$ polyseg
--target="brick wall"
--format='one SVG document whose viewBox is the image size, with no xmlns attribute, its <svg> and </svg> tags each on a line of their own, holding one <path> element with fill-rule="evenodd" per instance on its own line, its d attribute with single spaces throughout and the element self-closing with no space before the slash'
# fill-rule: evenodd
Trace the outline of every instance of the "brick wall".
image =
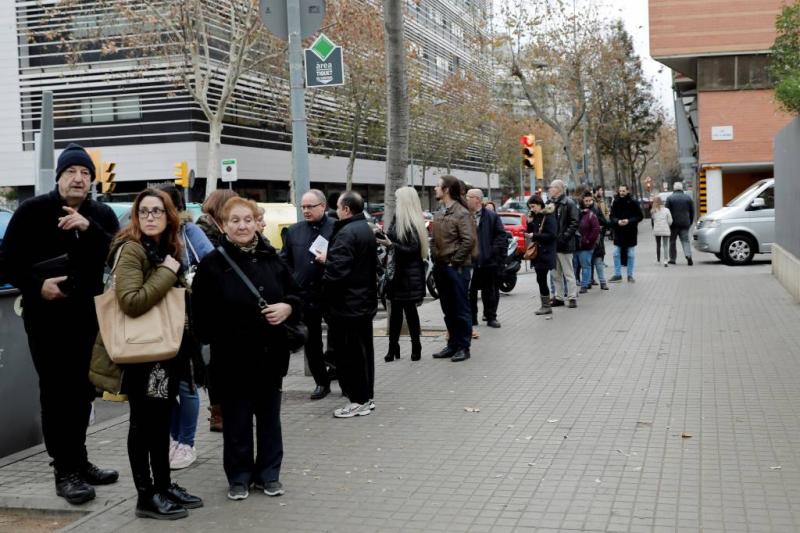
<svg viewBox="0 0 800 533">
<path fill-rule="evenodd" d="M 771 90 L 700 92 L 698 107 L 699 112 L 700 164 L 718 163 L 771 162 L 773 157 L 773 140 L 778 131 L 786 125 L 793 117 L 779 110 Z M 734 139 L 730 141 L 711 141 L 711 126 L 733 126 Z"/>
<path fill-rule="evenodd" d="M 701 55 L 711 53 L 767 50 L 775 40 L 775 19 L 785 0 L 649 0 L 650 40 L 651 55 L 656 58 L 680 55 Z"/>
</svg>

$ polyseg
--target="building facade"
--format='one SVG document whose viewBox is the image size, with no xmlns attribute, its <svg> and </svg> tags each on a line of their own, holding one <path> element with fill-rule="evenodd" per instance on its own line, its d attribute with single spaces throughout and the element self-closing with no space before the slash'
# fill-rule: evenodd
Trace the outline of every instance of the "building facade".
<svg viewBox="0 0 800 533">
<path fill-rule="evenodd" d="M 780 0 L 709 0 L 690 2 L 675 0 L 649 0 L 650 30 L 650 48 L 652 57 L 675 71 L 676 117 L 684 178 L 698 177 L 698 203 L 702 212 L 711 212 L 720 208 L 751 184 L 760 179 L 774 176 L 773 138 L 793 118 L 778 108 L 768 73 L 769 51 L 775 39 L 775 20 L 784 2 Z"/>
<path fill-rule="evenodd" d="M 64 49 L 30 37 L 33 30 L 40 34 L 60 22 L 46 17 L 45 8 L 54 2 L 13 1 L 0 4 L 0 89 L 5 97 L 0 102 L 0 157 L 7 162 L 6 171 L 0 175 L 0 186 L 17 186 L 27 193 L 33 188 L 35 165 L 35 135 L 39 128 L 42 90 L 53 91 L 56 151 L 73 141 L 96 150 L 104 161 L 116 162 L 117 191 L 136 191 L 149 182 L 171 180 L 174 163 L 185 160 L 198 178 L 194 197 L 202 196 L 208 151 L 208 124 L 198 105 L 169 75 L 166 63 L 151 60 L 145 69 L 134 60 L 117 55 L 85 54 L 81 62 L 68 64 Z M 236 190 L 263 201 L 288 201 L 291 170 L 291 132 L 288 126 L 288 82 L 284 79 L 264 80 L 264 74 L 246 73 L 237 86 L 235 100 L 227 108 L 222 135 L 221 159 L 237 158 L 238 176 Z M 408 0 L 406 34 L 416 52 L 425 83 L 439 83 L 453 72 L 469 72 L 485 80 L 489 75 L 475 39 L 485 18 L 486 0 Z M 353 185 L 371 204 L 383 202 L 385 145 L 360 151 L 354 170 Z M 347 159 L 328 144 L 312 146 L 310 156 L 311 185 L 330 192 L 344 188 Z M 452 173 L 469 182 L 485 188 L 489 183 L 480 161 L 469 153 L 453 165 Z M 326 102 L 324 92 L 317 98 L 307 98 L 309 122 L 323 115 L 318 107 Z M 84 17 L 76 21 L 87 26 L 102 24 L 98 18 Z M 445 173 L 443 169 L 434 169 L 428 176 Z"/>
</svg>

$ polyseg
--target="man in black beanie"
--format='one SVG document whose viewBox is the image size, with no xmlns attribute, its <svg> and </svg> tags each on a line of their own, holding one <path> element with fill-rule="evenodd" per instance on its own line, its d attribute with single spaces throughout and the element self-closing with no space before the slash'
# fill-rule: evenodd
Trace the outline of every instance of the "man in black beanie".
<svg viewBox="0 0 800 533">
<path fill-rule="evenodd" d="M 85 440 L 94 390 L 87 377 L 92 349 L 98 330 L 93 297 L 102 292 L 104 265 L 112 238 L 119 229 L 119 222 L 110 207 L 87 198 L 95 175 L 95 167 L 89 155 L 80 145 L 69 144 L 58 159 L 55 190 L 24 201 L 11 218 L 2 246 L 10 281 L 22 292 L 24 324 L 34 365 L 39 377 L 42 429 L 46 447 L 54 465 L 56 493 L 75 505 L 95 498 L 94 485 L 113 483 L 119 478 L 117 471 L 100 469 L 88 461 Z"/>
</svg>

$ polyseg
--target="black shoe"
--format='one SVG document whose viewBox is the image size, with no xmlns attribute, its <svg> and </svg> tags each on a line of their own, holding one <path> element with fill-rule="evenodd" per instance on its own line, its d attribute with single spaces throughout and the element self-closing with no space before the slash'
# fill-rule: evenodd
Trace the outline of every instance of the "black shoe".
<svg viewBox="0 0 800 533">
<path fill-rule="evenodd" d="M 627 279 L 628 283 L 635 283 L 635 278 L 632 276 L 628 276 Z"/>
<path fill-rule="evenodd" d="M 584 294 L 588 292 L 588 287 L 581 287 L 579 292 L 580 294 Z"/>
<path fill-rule="evenodd" d="M 390 346 L 386 356 L 384 358 L 385 362 L 391 362 L 396 359 L 400 359 L 400 350 L 399 345 L 395 346 Z"/>
<path fill-rule="evenodd" d="M 487 321 L 487 325 L 490 327 L 495 328 L 500 328 L 501 326 L 501 324 L 495 319 L 491 319 Z"/>
<path fill-rule="evenodd" d="M 609 290 L 609 288 L 607 284 L 601 284 L 600 286 L 601 290 Z"/>
<path fill-rule="evenodd" d="M 622 276 L 620 275 L 614 275 L 607 281 L 612 283 L 621 282 L 622 280 Z"/>
<path fill-rule="evenodd" d="M 79 473 L 74 471 L 64 473 L 55 471 L 55 480 L 56 494 L 61 497 L 65 498 L 69 503 L 77 505 L 87 502 L 95 498 L 95 491 L 93 487 L 83 479 Z"/>
<path fill-rule="evenodd" d="M 686 257 L 688 266 L 693 266 L 693 261 L 692 257 Z"/>
<path fill-rule="evenodd" d="M 568 308 L 576 308 L 577 306 L 577 301 L 574 299 L 570 299 L 568 303 Z"/>
<path fill-rule="evenodd" d="M 317 385 L 313 392 L 311 393 L 310 398 L 312 400 L 317 400 L 322 399 L 327 396 L 330 392 L 330 386 L 323 386 Z"/>
<path fill-rule="evenodd" d="M 551 301 L 551 307 L 558 307 L 563 306 L 565 305 L 564 301 L 556 298 L 553 298 Z"/>
<path fill-rule="evenodd" d="M 672 260 L 671 260 L 667 262 L 670 263 L 668 264 L 675 265 L 676 263 L 676 261 Z"/>
<path fill-rule="evenodd" d="M 91 463 L 89 461 L 81 472 L 82 478 L 88 483 L 92 485 L 105 485 L 117 482 L 119 475 L 117 471 L 110 469 L 102 469 Z"/>
<path fill-rule="evenodd" d="M 462 348 L 455 352 L 451 357 L 451 361 L 456 362 L 460 362 L 470 358 L 470 353 L 469 349 Z"/>
<path fill-rule="evenodd" d="M 422 349 L 421 344 L 418 339 L 416 342 L 412 341 L 411 357 L 411 361 L 419 361 L 421 358 L 421 353 Z"/>
<path fill-rule="evenodd" d="M 164 493 L 167 498 L 173 502 L 181 505 L 187 509 L 193 509 L 203 507 L 203 502 L 201 498 L 190 494 L 182 487 L 176 483 L 172 483 L 168 489 Z"/>
<path fill-rule="evenodd" d="M 158 519 L 163 520 L 173 520 L 188 517 L 188 510 L 182 505 L 171 500 L 166 493 L 149 492 L 145 494 L 140 494 L 138 498 L 135 513 L 137 517 Z"/>
<path fill-rule="evenodd" d="M 448 345 L 442 350 L 433 354 L 433 358 L 440 358 L 442 359 L 447 358 L 451 358 L 455 353 L 456 355 L 457 350 L 453 348 Z"/>
</svg>

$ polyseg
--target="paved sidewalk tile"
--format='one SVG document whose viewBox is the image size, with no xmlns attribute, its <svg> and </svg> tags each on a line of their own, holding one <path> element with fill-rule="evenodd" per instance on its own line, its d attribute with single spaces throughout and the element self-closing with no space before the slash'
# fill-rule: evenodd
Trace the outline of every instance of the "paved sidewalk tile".
<svg viewBox="0 0 800 533">
<path fill-rule="evenodd" d="M 799 531 L 800 522 L 800 308 L 771 276 L 768 258 L 748 267 L 726 267 L 710 255 L 698 254 L 695 265 L 657 266 L 652 238 L 643 223 L 635 283 L 612 284 L 610 292 L 593 289 L 580 297 L 577 309 L 556 308 L 552 320 L 532 314 L 538 306 L 535 277 L 530 273 L 521 275 L 515 291 L 500 298 L 500 330 L 479 326 L 481 338 L 473 343 L 471 360 L 460 364 L 429 357 L 444 344 L 443 336 L 423 338 L 423 360 L 410 363 L 410 342 L 403 338 L 401 360 L 384 364 L 387 338 L 376 337 L 376 409 L 371 416 L 340 420 L 330 415 L 345 402 L 337 389 L 322 401 L 307 400 L 314 382 L 303 375 L 302 357 L 293 355 L 290 375 L 285 379 L 282 416 L 285 453 L 281 480 L 288 492 L 278 499 L 255 493 L 240 503 L 226 500 L 221 435 L 208 433 L 203 407 L 198 433 L 198 462 L 174 476 L 179 483 L 205 499 L 206 507 L 190 512 L 190 518 L 167 524 L 133 517 L 134 494 L 125 447 L 128 423 L 122 419 L 89 436 L 91 460 L 122 470 L 119 484 L 98 488 L 98 499 L 83 508 L 93 513 L 72 525 L 74 531 L 333 531 L 337 532 L 482 531 Z M 0 468 L 0 506 L 69 508 L 54 495 L 47 454 L 40 452 Z M 438 301 L 420 308 L 424 326 L 443 327 Z"/>
</svg>

